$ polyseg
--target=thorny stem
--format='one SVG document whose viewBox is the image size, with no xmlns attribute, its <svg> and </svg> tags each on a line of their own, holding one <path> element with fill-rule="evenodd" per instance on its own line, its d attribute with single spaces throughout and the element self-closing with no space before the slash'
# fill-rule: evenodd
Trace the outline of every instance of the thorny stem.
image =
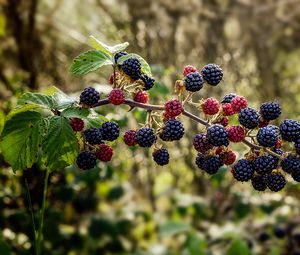
<svg viewBox="0 0 300 255">
<path fill-rule="evenodd" d="M 136 107 L 140 108 L 145 109 L 148 111 L 163 111 L 165 106 L 159 105 L 144 104 L 142 103 L 136 102 L 130 99 L 125 99 L 124 104 L 131 106 L 132 108 Z M 244 138 L 241 142 L 253 149 L 259 150 L 263 150 L 272 155 L 277 157 L 281 159 L 283 157 L 282 156 L 268 149 L 252 143 L 249 141 L 245 139 Z M 185 110 L 183 110 L 182 114 L 187 117 L 198 123 L 199 123 L 207 127 L 211 126 L 210 122 L 206 121 L 199 117 Z M 110 103 L 108 99 L 103 99 L 98 101 L 99 102 L 92 107 L 95 107 L 110 104 Z"/>
</svg>

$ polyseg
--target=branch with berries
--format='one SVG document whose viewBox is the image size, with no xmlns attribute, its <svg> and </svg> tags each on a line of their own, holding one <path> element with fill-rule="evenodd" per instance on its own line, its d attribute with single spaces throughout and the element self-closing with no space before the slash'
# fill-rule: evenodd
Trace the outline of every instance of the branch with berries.
<svg viewBox="0 0 300 255">
<path fill-rule="evenodd" d="M 117 106 L 122 105 L 128 105 L 130 109 L 139 108 L 143 109 L 148 113 L 145 123 L 137 130 L 131 129 L 123 133 L 123 140 L 126 145 L 153 149 L 152 155 L 155 162 L 162 166 L 167 165 L 172 157 L 168 151 L 168 143 L 181 140 L 185 133 L 185 128 L 180 119 L 184 116 L 202 125 L 203 131 L 194 135 L 193 145 L 197 153 L 195 161 L 195 167 L 210 175 L 216 174 L 223 165 L 229 166 L 233 176 L 237 181 L 245 182 L 250 181 L 255 190 L 263 191 L 268 188 L 272 191 L 280 191 L 285 185 L 288 174 L 295 181 L 300 182 L 300 123 L 295 120 L 286 119 L 278 127 L 271 123 L 281 115 L 281 108 L 278 102 L 266 102 L 261 105 L 259 110 L 249 107 L 245 97 L 233 93 L 227 94 L 219 101 L 212 97 L 193 102 L 193 96 L 206 86 L 216 86 L 222 83 L 223 71 L 217 64 L 208 64 L 199 70 L 191 65 L 184 67 L 182 76 L 174 84 L 174 97 L 161 105 L 148 104 L 149 96 L 148 91 L 155 88 L 155 80 L 152 75 L 150 66 L 141 56 L 124 51 L 128 43 L 112 46 L 108 46 L 91 37 L 91 44 L 95 49 L 80 54 L 74 61 L 71 67 L 71 73 L 78 75 L 84 75 L 105 65 L 112 65 L 112 73 L 108 79 L 111 86 L 111 92 L 103 98 L 102 94 L 92 87 L 85 88 L 80 95 L 79 102 L 71 99 L 60 91 L 56 90 L 53 94 L 47 95 L 32 93 L 27 93 L 19 99 L 18 110 L 11 114 L 12 118 L 8 120 L 4 129 L 4 135 L 2 146 L 5 158 L 16 169 L 27 167 L 35 162 L 35 150 L 46 155 L 42 160 L 44 167 L 52 170 L 65 167 L 74 163 L 81 169 L 85 170 L 94 168 L 98 161 L 109 162 L 113 156 L 112 142 L 120 136 L 120 128 L 116 122 L 107 120 L 104 116 L 97 115 L 93 108 L 102 107 L 109 104 Z M 11 126 L 14 119 L 20 120 L 28 112 L 40 112 L 41 108 L 50 110 L 50 114 L 42 124 L 39 121 L 35 128 L 46 136 L 39 138 L 38 146 L 34 143 L 29 145 L 33 154 L 28 159 L 28 153 L 18 154 L 8 150 L 11 132 Z M 250 148 L 239 160 L 232 147 L 236 143 L 242 143 Z M 52 141 L 47 147 L 49 130 L 53 133 L 60 131 L 59 146 Z M 294 144 L 294 151 L 283 151 L 284 145 L 290 142 Z M 58 122 L 63 123 L 67 120 L 70 127 L 58 126 Z M 33 132 L 27 136 L 32 139 L 37 132 Z M 27 161 L 22 158 L 16 159 L 14 155 L 24 156 Z M 186 106 L 194 108 L 193 112 L 188 111 Z M 46 125 L 45 130 L 41 132 L 42 126 Z M 56 129 L 51 125 L 53 121 L 56 125 Z M 64 141 L 64 136 L 70 140 Z"/>
</svg>

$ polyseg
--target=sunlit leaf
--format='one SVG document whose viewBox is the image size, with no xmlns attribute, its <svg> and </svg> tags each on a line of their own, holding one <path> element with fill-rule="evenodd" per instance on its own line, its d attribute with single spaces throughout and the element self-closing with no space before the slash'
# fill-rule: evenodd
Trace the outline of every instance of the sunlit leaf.
<svg viewBox="0 0 300 255">
<path fill-rule="evenodd" d="M 116 53 L 124 50 L 130 45 L 128 44 L 130 43 L 126 42 L 112 46 L 109 46 L 95 38 L 94 36 L 90 36 L 89 39 L 89 41 L 92 47 L 98 50 L 103 51 L 111 55 L 114 53 Z"/>
</svg>

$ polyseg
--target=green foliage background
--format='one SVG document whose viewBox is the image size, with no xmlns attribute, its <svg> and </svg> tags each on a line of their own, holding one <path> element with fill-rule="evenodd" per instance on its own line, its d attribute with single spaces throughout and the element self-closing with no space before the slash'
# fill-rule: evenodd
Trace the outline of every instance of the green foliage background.
<svg viewBox="0 0 300 255">
<path fill-rule="evenodd" d="M 0 2 L 0 131 L 3 127 L 5 116 L 19 103 L 19 108 L 9 116 L 11 128 L 20 136 L 12 141 L 5 132 L 0 135 L 7 146 L 11 145 L 21 149 L 28 142 L 37 149 L 42 141 L 34 139 L 36 132 L 43 129 L 50 139 L 42 146 L 56 153 L 37 155 L 38 150 L 29 151 L 31 157 L 41 157 L 41 164 L 32 164 L 26 160 L 27 156 L 21 154 L 13 169 L 26 168 L 14 174 L 11 168 L 0 154 L 0 254 L 32 254 L 32 233 L 26 197 L 25 180 L 28 180 L 34 209 L 40 206 L 42 196 L 43 162 L 48 161 L 51 165 L 52 158 L 62 154 L 57 143 L 62 134 L 72 142 L 70 129 L 59 130 L 54 127 L 58 121 L 65 121 L 64 117 L 77 116 L 84 117 L 87 113 L 74 109 L 73 104 L 82 88 L 91 85 L 101 92 L 103 98 L 108 93 L 107 78 L 112 70 L 109 65 L 100 72 L 90 73 L 82 78 L 71 75 L 69 69 L 72 59 L 91 45 L 96 49 L 81 58 L 103 59 L 103 64 L 111 64 L 104 55 L 90 54 L 98 50 L 113 51 L 126 46 L 122 44 L 113 49 L 99 44 L 95 38 L 85 40 L 91 34 L 110 45 L 126 41 L 130 43 L 128 51 L 137 53 L 149 62 L 157 84 L 151 91 L 151 103 L 162 104 L 172 93 L 174 81 L 181 76 L 181 69 L 186 64 L 192 64 L 200 68 L 206 63 L 215 62 L 221 65 L 225 74 L 223 83 L 215 88 L 205 88 L 199 93 L 198 98 L 213 96 L 220 99 L 224 93 L 235 91 L 247 97 L 251 105 L 257 107 L 262 102 L 276 98 L 284 108 L 282 118 L 286 117 L 299 119 L 300 106 L 299 85 L 300 70 L 299 59 L 299 29 L 300 11 L 298 1 L 221 1 L 166 0 L 144 1 L 82 1 L 14 0 Z M 299 250 L 299 244 L 292 236 L 299 231 L 299 184 L 290 183 L 283 192 L 276 194 L 253 192 L 249 184 L 239 184 L 233 181 L 229 169 L 224 168 L 219 174 L 211 178 L 197 171 L 194 164 L 195 153 L 191 147 L 192 136 L 203 128 L 185 119 L 184 124 L 188 131 L 184 140 L 169 146 L 172 161 L 168 167 L 160 168 L 153 164 L 150 151 L 126 147 L 120 140 L 113 144 L 115 151 L 114 160 L 108 164 L 101 164 L 93 171 L 83 172 L 73 167 L 62 168 L 74 158 L 75 154 L 61 161 L 61 165 L 52 167 L 62 169 L 50 175 L 49 206 L 46 213 L 45 231 L 45 254 L 57 255 L 94 254 L 154 255 L 251 254 L 290 254 L 295 250 Z M 137 108 L 128 114 L 126 106 L 118 108 L 106 106 L 98 109 L 99 113 L 109 119 L 118 121 L 123 131 L 127 128 L 137 128 L 145 118 L 145 113 Z M 49 119 L 50 123 L 42 123 L 40 114 L 35 114 L 35 123 L 27 123 L 22 111 L 32 109 L 43 109 L 45 114 L 58 100 L 61 108 L 72 108 L 64 111 L 63 116 Z M 273 227 L 278 225 L 287 228 L 288 237 L 280 240 L 273 235 Z M 272 237 L 266 242 L 259 242 L 259 236 L 264 231 Z M 42 98 L 29 92 L 45 92 L 50 96 Z M 105 120 L 90 118 L 87 122 L 91 125 Z M 247 148 L 236 145 L 237 152 L 242 155 Z M 58 92 L 51 85 L 58 87 L 70 96 Z M 77 70 L 83 75 L 87 70 L 82 68 Z M 32 103 L 21 105 L 31 97 Z M 33 129 L 26 128 L 28 124 L 33 125 Z"/>
</svg>

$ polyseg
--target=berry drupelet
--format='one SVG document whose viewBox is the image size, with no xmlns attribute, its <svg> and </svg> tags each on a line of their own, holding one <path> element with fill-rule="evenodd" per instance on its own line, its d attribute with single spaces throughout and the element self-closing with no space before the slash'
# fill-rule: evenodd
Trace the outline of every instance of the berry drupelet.
<svg viewBox="0 0 300 255">
<path fill-rule="evenodd" d="M 87 151 L 81 151 L 76 160 L 76 163 L 79 168 L 85 170 L 93 168 L 96 166 L 96 162 L 97 158 L 95 154 L 91 152 Z"/>
<path fill-rule="evenodd" d="M 117 139 L 119 136 L 119 126 L 116 122 L 110 121 L 103 123 L 101 129 L 103 140 L 109 141 L 113 141 Z"/>
<path fill-rule="evenodd" d="M 156 141 L 157 137 L 153 129 L 151 128 L 146 127 L 139 129 L 136 133 L 136 135 L 135 139 L 139 146 L 144 147 L 151 147 L 154 143 Z"/>
<path fill-rule="evenodd" d="M 257 127 L 259 123 L 259 116 L 258 112 L 254 109 L 252 108 L 248 108 L 248 107 L 241 110 L 238 116 L 238 119 L 241 125 L 248 129 L 252 129 Z"/>
<path fill-rule="evenodd" d="M 152 155 L 155 162 L 159 165 L 164 166 L 162 165 L 167 165 L 169 162 L 169 154 L 167 150 L 168 149 L 163 148 L 155 151 L 154 151 Z"/>
<path fill-rule="evenodd" d="M 198 90 L 202 89 L 204 82 L 202 75 L 198 72 L 191 72 L 193 73 L 189 73 L 184 79 L 184 83 L 187 91 L 193 92 L 200 91 Z"/>
<path fill-rule="evenodd" d="M 217 124 L 215 124 L 208 128 L 207 132 L 207 136 L 208 142 L 214 146 L 223 146 L 221 145 L 227 146 L 229 145 L 228 132 L 227 134 L 226 128 L 221 125 Z"/>
<path fill-rule="evenodd" d="M 90 129 L 86 129 L 84 132 L 85 141 L 90 144 L 93 145 L 99 144 L 103 143 L 103 139 L 101 130 L 97 128 L 88 128 Z"/>
<path fill-rule="evenodd" d="M 201 73 L 205 81 L 210 85 L 215 86 L 219 84 L 223 77 L 223 72 L 221 68 L 218 65 L 214 64 L 207 64 L 202 68 Z"/>
<path fill-rule="evenodd" d="M 100 94 L 94 88 L 90 87 L 88 87 L 83 90 L 80 95 L 80 104 L 82 104 L 90 107 L 94 105 L 98 102 L 100 98 Z"/>
</svg>

